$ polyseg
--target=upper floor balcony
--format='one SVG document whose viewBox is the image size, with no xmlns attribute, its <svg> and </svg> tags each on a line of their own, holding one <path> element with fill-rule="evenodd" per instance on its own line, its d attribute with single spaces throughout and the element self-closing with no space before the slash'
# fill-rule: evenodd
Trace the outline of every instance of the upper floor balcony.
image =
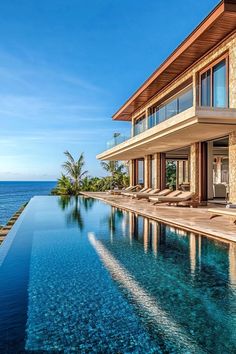
<svg viewBox="0 0 236 354">
<path fill-rule="evenodd" d="M 162 102 L 144 107 L 144 113 L 133 119 L 132 124 L 131 135 L 128 139 L 121 136 L 108 146 L 106 151 L 97 156 L 98 159 L 107 160 L 127 160 L 133 158 L 137 158 L 157 152 L 165 152 L 183 147 L 199 141 L 204 141 L 221 137 L 236 129 L 236 109 L 229 107 L 228 65 L 228 58 L 226 54 L 225 56 L 199 73 L 199 85 L 193 82 Z"/>
<path fill-rule="evenodd" d="M 167 120 L 168 119 L 177 115 L 193 106 L 193 90 L 192 86 L 188 87 L 172 98 L 159 105 L 154 106 L 150 110 L 151 113 L 147 115 L 143 115 L 135 121 L 132 130 L 132 136 L 135 136 Z"/>
<path fill-rule="evenodd" d="M 159 152 L 167 152 L 176 149 L 189 146 L 194 142 L 205 141 L 224 136 L 235 130 L 236 130 L 236 109 L 224 108 L 219 108 L 192 106 L 186 110 L 146 130 L 139 134 L 132 136 L 128 139 L 123 138 L 123 142 L 116 145 L 114 144 L 112 148 L 106 150 L 98 155 L 97 158 L 101 160 L 128 160 L 141 157 Z"/>
</svg>

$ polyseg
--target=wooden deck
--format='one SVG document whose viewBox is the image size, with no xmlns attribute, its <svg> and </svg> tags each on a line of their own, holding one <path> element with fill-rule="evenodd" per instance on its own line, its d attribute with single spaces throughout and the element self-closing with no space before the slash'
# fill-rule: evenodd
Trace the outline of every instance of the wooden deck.
<svg viewBox="0 0 236 354">
<path fill-rule="evenodd" d="M 115 196 L 104 192 L 83 192 L 82 194 L 86 196 L 101 200 L 115 207 L 132 211 L 146 217 L 161 221 L 176 227 L 183 228 L 187 230 L 223 240 L 236 242 L 236 227 L 230 217 L 223 216 L 212 220 L 210 220 L 211 213 L 208 212 L 208 207 L 191 208 L 183 207 L 176 207 L 164 205 L 160 205 L 154 206 L 150 203 L 144 200 L 137 200 L 122 196 L 116 195 Z M 221 208 L 225 206 L 217 206 Z"/>
</svg>

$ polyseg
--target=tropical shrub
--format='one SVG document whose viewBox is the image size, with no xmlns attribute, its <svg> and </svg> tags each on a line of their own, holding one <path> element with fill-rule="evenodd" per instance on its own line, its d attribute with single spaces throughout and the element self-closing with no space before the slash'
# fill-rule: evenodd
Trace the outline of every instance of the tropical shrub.
<svg viewBox="0 0 236 354">
<path fill-rule="evenodd" d="M 109 175 L 101 178 L 97 177 L 92 177 L 88 176 L 88 172 L 83 170 L 85 163 L 83 154 L 80 155 L 78 160 L 75 160 L 71 154 L 67 150 L 65 153 L 67 160 L 62 166 L 66 174 L 62 173 L 61 177 L 57 180 L 57 185 L 52 191 L 52 195 L 78 195 L 82 191 L 89 191 L 94 192 L 105 191 L 110 189 L 127 187 L 129 184 L 129 178 L 127 174 L 127 171 L 124 165 L 116 161 L 102 162 L 101 165 L 104 169 Z"/>
</svg>

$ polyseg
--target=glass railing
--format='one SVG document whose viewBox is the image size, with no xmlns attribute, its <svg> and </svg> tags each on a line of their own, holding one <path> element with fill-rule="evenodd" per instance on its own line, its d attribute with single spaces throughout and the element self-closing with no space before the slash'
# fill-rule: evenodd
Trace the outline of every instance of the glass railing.
<svg viewBox="0 0 236 354">
<path fill-rule="evenodd" d="M 140 121 L 138 125 L 134 125 L 134 136 L 143 132 L 148 129 L 149 129 L 166 120 L 184 111 L 193 106 L 193 92 L 192 88 L 190 88 L 174 98 L 156 108 L 156 112 L 150 115 L 146 118 L 142 120 L 142 125 Z"/>
<path fill-rule="evenodd" d="M 137 124 L 133 126 L 133 136 L 136 136 L 166 120 L 192 107 L 193 105 L 193 92 L 192 87 L 184 91 L 180 94 L 167 102 L 157 107 L 155 113 L 151 114 L 147 118 L 143 118 L 139 119 Z M 107 142 L 107 149 L 110 149 L 124 142 L 131 138 L 120 134 L 115 136 Z"/>
<path fill-rule="evenodd" d="M 147 126 L 147 119 L 145 118 L 137 124 L 134 125 L 134 133 L 133 135 L 135 136 L 143 132 L 148 128 L 146 128 Z"/>
<path fill-rule="evenodd" d="M 129 139 L 131 137 L 128 137 L 123 135 L 119 135 L 115 137 L 114 137 L 110 140 L 107 142 L 107 149 L 110 149 L 117 145 L 118 145 L 123 142 Z"/>
</svg>

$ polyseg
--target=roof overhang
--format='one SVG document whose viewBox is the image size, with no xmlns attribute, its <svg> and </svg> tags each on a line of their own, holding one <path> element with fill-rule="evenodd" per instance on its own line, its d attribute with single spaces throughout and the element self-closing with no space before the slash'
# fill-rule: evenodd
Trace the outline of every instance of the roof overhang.
<svg viewBox="0 0 236 354">
<path fill-rule="evenodd" d="M 159 152 L 167 152 L 189 146 L 193 143 L 203 141 L 211 140 L 225 136 L 236 129 L 236 109 L 225 109 L 193 107 L 171 118 L 120 144 L 98 155 L 97 158 L 101 160 L 128 160 L 138 158 Z"/>
<path fill-rule="evenodd" d="M 161 65 L 126 102 L 113 116 L 113 120 L 121 120 L 126 121 L 131 120 L 131 115 L 151 98 L 167 86 L 188 68 L 201 58 L 210 50 L 216 46 L 225 38 L 234 31 L 236 30 L 236 0 L 222 0 L 219 4 L 181 44 L 176 49 Z"/>
</svg>

